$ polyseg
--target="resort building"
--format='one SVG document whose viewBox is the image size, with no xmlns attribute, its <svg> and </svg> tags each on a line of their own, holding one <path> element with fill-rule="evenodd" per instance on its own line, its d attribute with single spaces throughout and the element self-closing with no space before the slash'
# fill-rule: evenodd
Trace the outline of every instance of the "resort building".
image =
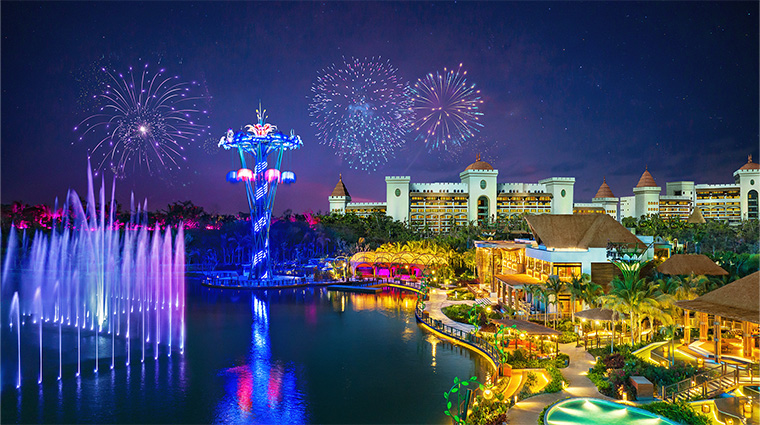
<svg viewBox="0 0 760 425">
<path fill-rule="evenodd" d="M 605 178 L 590 203 L 574 203 L 575 177 L 550 177 L 534 183 L 498 183 L 498 170 L 478 156 L 475 162 L 466 167 L 459 175 L 460 182 L 414 183 L 409 176 L 386 176 L 386 202 L 353 203 L 341 175 L 329 199 L 330 213 L 354 213 L 360 216 L 369 216 L 376 212 L 383 212 L 394 219 L 407 222 L 414 226 L 435 231 L 448 231 L 453 224 L 462 225 L 470 223 L 484 224 L 521 214 L 605 214 L 619 221 L 626 217 L 658 214 L 662 219 L 674 218 L 686 220 L 700 209 L 703 218 L 735 221 L 758 218 L 758 193 L 760 189 L 760 164 L 754 163 L 750 155 L 747 163 L 733 173 L 734 184 L 697 184 L 692 181 L 666 182 L 664 195 L 647 166 L 633 190 L 633 196 L 616 197 Z"/>
<path fill-rule="evenodd" d="M 386 202 L 370 203 L 353 203 L 341 178 L 329 198 L 331 212 L 343 213 L 353 212 L 361 216 L 371 215 L 374 211 L 383 211 L 392 218 L 435 231 L 446 231 L 454 224 L 463 225 L 474 221 L 480 224 L 492 222 L 496 219 L 524 213 L 531 214 L 549 213 L 554 214 L 573 214 L 574 177 L 550 177 L 534 183 L 498 183 L 498 170 L 478 157 L 475 162 L 466 167 L 460 174 L 460 182 L 413 183 L 410 176 L 386 176 Z"/>
<path fill-rule="evenodd" d="M 608 214 L 527 215 L 526 219 L 533 235 L 533 240 L 498 241 L 475 241 L 477 272 L 480 281 L 505 304 L 528 315 L 532 307 L 527 303 L 532 300 L 525 287 L 545 282 L 552 275 L 558 276 L 560 280 L 570 281 L 574 275 L 589 274 L 594 282 L 604 286 L 619 272 L 608 258 L 608 246 L 610 242 L 643 249 L 648 246 Z M 570 314 L 570 294 L 560 294 L 559 301 L 562 312 Z M 653 249 L 649 248 L 643 255 L 646 260 L 654 257 Z M 573 309 L 578 312 L 582 306 L 577 302 Z"/>
<path fill-rule="evenodd" d="M 662 194 L 662 187 L 657 185 L 651 173 L 646 168 L 633 191 L 634 195 L 620 198 L 620 219 L 627 217 L 640 217 L 644 215 L 657 214 L 664 219 L 675 218 L 686 220 L 697 209 L 701 210 L 701 215 L 706 219 L 714 219 L 736 221 L 758 218 L 758 191 L 760 191 L 760 164 L 754 163 L 750 154 L 747 162 L 733 173 L 734 184 L 696 184 L 692 181 L 666 182 L 665 194 Z"/>
</svg>

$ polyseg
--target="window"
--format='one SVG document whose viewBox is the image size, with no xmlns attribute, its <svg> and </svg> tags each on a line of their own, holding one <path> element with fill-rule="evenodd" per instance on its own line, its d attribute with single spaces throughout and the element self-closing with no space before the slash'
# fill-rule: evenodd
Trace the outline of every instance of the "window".
<svg viewBox="0 0 760 425">
<path fill-rule="evenodd" d="M 560 195 L 561 193 L 561 197 L 565 197 L 566 195 L 566 190 L 564 189 L 562 189 Z"/>
<path fill-rule="evenodd" d="M 489 212 L 489 201 L 486 196 L 482 196 L 478 198 L 477 205 L 477 221 L 479 225 L 483 225 L 487 224 L 488 220 Z"/>
<path fill-rule="evenodd" d="M 485 180 L 481 180 L 480 183 L 480 188 L 482 189 L 486 189 L 487 184 Z"/>
</svg>

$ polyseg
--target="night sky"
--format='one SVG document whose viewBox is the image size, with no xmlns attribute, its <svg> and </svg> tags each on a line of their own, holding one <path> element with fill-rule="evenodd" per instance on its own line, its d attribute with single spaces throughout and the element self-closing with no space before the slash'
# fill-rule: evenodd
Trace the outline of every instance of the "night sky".
<svg viewBox="0 0 760 425">
<path fill-rule="evenodd" d="M 2 181 L 1 202 L 51 203 L 71 188 L 83 193 L 86 183 L 87 150 L 97 142 L 94 138 L 80 142 L 73 127 L 90 114 L 87 71 L 103 64 L 120 71 L 147 63 L 158 64 L 184 80 L 200 82 L 207 97 L 211 135 L 218 140 L 226 130 L 254 123 L 259 99 L 268 112 L 269 122 L 301 136 L 304 148 L 287 155 L 283 169 L 295 170 L 298 183 L 278 190 L 275 211 L 328 210 L 327 198 L 341 173 L 354 201 L 385 201 L 384 175 L 410 175 L 413 182 L 458 181 L 458 175 L 479 153 L 499 171 L 499 182 L 534 182 L 550 176 L 575 176 L 575 202 L 589 202 L 605 176 L 615 195 L 629 197 L 646 165 L 662 189 L 667 181 L 693 180 L 699 183 L 733 183 L 732 173 L 746 162 L 749 153 L 758 161 L 759 109 L 758 3 L 704 2 L 442 3 L 218 3 L 2 2 Z M 429 151 L 410 136 L 393 161 L 374 172 L 350 170 L 328 146 L 319 144 L 309 115 L 310 87 L 320 71 L 345 57 L 382 57 L 398 69 L 398 75 L 411 83 L 428 73 L 462 65 L 482 95 L 483 128 L 458 157 Z M 187 162 L 172 178 L 135 173 L 117 182 L 117 199 L 128 205 L 130 190 L 140 199 L 147 197 L 149 209 L 165 208 L 168 202 L 190 200 L 208 211 L 230 213 L 247 210 L 243 188 L 226 183 L 225 173 L 239 167 L 229 152 L 208 153 L 199 143 L 186 146 Z"/>
</svg>

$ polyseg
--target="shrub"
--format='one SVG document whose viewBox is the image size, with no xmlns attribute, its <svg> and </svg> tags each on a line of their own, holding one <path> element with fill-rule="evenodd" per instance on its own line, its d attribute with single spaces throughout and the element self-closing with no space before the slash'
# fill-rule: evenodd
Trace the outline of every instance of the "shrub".
<svg viewBox="0 0 760 425">
<path fill-rule="evenodd" d="M 608 354 L 604 359 L 603 362 L 606 368 L 611 369 L 620 369 L 624 367 L 626 362 L 625 356 L 619 353 Z"/>
<path fill-rule="evenodd" d="M 543 392 L 548 393 L 555 393 L 561 391 L 563 384 L 566 380 L 561 373 L 555 366 L 549 366 L 545 368 L 552 378 L 548 385 L 544 388 Z"/>
<path fill-rule="evenodd" d="M 558 368 L 564 368 L 568 366 L 569 364 L 569 355 L 568 355 L 564 353 L 560 353 L 556 356 L 555 361 L 555 366 Z"/>
<path fill-rule="evenodd" d="M 578 337 L 576 333 L 572 331 L 563 331 L 563 334 L 558 337 L 558 342 L 561 343 L 567 343 L 574 342 L 578 340 Z"/>
<path fill-rule="evenodd" d="M 447 293 L 447 299 L 452 300 L 474 300 L 475 298 L 474 294 L 468 290 L 464 289 L 455 289 Z"/>
<path fill-rule="evenodd" d="M 712 421 L 709 417 L 696 412 L 691 408 L 689 404 L 684 401 L 673 402 L 675 403 L 661 402 L 655 402 L 638 406 L 641 408 L 648 411 L 662 416 L 680 423 L 692 425 L 711 425 Z"/>
<path fill-rule="evenodd" d="M 444 315 L 457 322 L 469 324 L 469 312 L 472 306 L 467 304 L 458 304 L 442 308 L 441 310 Z M 476 306 L 477 310 L 480 315 L 480 327 L 488 323 L 488 319 L 498 319 L 502 318 L 501 312 L 496 311 L 492 311 L 486 319 L 485 309 L 481 306 Z"/>
</svg>

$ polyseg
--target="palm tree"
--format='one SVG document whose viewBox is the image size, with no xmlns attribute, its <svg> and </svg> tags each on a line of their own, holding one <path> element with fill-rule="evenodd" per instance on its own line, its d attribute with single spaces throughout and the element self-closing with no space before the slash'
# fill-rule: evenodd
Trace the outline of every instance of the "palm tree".
<svg viewBox="0 0 760 425">
<path fill-rule="evenodd" d="M 565 289 L 566 283 L 560 280 L 557 275 L 551 275 L 543 285 L 546 291 L 546 296 L 553 295 L 553 300 L 552 304 L 555 304 L 557 307 L 557 312 L 555 315 L 554 323 L 554 327 L 556 328 L 557 318 L 558 315 L 561 316 L 561 305 L 559 301 L 559 294 Z M 548 297 L 547 300 L 548 303 Z"/>
<path fill-rule="evenodd" d="M 532 292 L 534 296 L 537 295 L 544 298 L 544 326 L 547 326 L 548 322 L 548 297 L 550 292 L 544 287 L 539 285 L 533 285 L 532 288 Z"/>
<path fill-rule="evenodd" d="M 608 294 L 601 297 L 603 307 L 608 308 L 621 314 L 626 314 L 630 315 L 631 337 L 632 344 L 637 341 L 636 334 L 640 334 L 640 326 L 642 318 L 642 314 L 666 307 L 670 298 L 659 290 L 659 285 L 648 282 L 644 279 L 636 279 L 629 276 L 623 279 L 616 277 L 611 281 L 611 288 Z"/>
<path fill-rule="evenodd" d="M 588 281 L 585 286 L 584 290 L 581 296 L 582 301 L 588 305 L 593 308 L 597 307 L 600 303 L 599 297 L 604 294 L 602 286 L 592 281 Z"/>
<path fill-rule="evenodd" d="M 567 285 L 567 289 L 569 290 L 571 297 L 571 317 L 572 323 L 575 323 L 575 310 L 576 300 L 583 299 L 583 295 L 588 283 L 590 283 L 590 276 L 583 272 L 580 276 L 575 274 L 572 275 L 571 280 Z"/>
</svg>

